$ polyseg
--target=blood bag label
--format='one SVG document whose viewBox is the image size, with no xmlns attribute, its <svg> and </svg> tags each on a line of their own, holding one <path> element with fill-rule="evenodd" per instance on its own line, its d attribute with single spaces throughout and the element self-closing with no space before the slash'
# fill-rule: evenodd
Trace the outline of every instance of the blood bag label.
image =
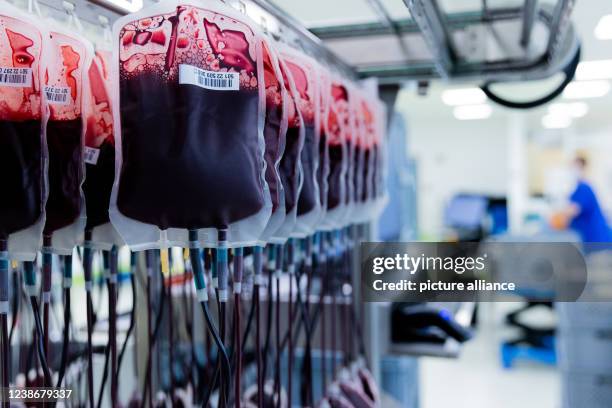
<svg viewBox="0 0 612 408">
<path fill-rule="evenodd" d="M 96 165 L 100 154 L 100 150 L 99 149 L 85 146 L 83 151 L 85 163 L 89 164 Z"/>
<path fill-rule="evenodd" d="M 48 103 L 52 104 L 63 105 L 67 105 L 71 101 L 70 94 L 70 88 L 61 86 L 45 86 L 44 91 L 45 97 Z"/>
<path fill-rule="evenodd" d="M 32 68 L 22 68 L 0 67 L 0 86 L 15 87 L 32 87 Z"/>
<path fill-rule="evenodd" d="M 239 73 L 235 72 L 223 72 L 207 71 L 191 65 L 181 64 L 179 67 L 179 84 L 189 84 L 212 90 L 239 90 Z"/>
</svg>

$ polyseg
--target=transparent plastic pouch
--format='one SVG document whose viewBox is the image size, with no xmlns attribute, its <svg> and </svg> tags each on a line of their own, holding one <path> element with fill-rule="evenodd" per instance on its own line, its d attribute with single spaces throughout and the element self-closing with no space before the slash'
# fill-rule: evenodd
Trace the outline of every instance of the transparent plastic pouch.
<svg viewBox="0 0 612 408">
<path fill-rule="evenodd" d="M 254 23 L 230 7 L 218 1 L 170 1 L 161 2 L 118 20 L 113 28 L 114 51 L 112 73 L 115 140 L 115 180 L 111 197 L 110 220 L 132 250 L 189 245 L 188 231 L 196 231 L 201 246 L 216 246 L 220 231 L 226 232 L 229 246 L 247 246 L 257 243 L 271 216 L 272 203 L 265 177 L 265 141 L 264 137 L 265 103 L 263 40 Z"/>
<path fill-rule="evenodd" d="M 22 11 L 4 1 L 0 1 L 0 183 L 2 190 L 0 201 L 0 240 L 7 240 L 9 257 L 18 260 L 33 260 L 41 244 L 46 196 L 45 178 L 46 150 L 43 132 L 42 92 L 45 64 L 44 51 L 47 35 L 44 26 L 38 18 Z"/>
</svg>

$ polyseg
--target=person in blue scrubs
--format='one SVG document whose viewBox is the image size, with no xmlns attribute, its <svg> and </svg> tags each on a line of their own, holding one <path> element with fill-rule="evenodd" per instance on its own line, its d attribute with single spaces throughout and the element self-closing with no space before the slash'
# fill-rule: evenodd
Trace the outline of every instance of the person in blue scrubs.
<svg viewBox="0 0 612 408">
<path fill-rule="evenodd" d="M 575 169 L 577 173 L 577 183 L 575 189 L 569 198 L 570 204 L 566 211 L 569 223 L 568 227 L 579 234 L 583 242 L 612 242 L 612 233 L 601 208 L 598 200 L 592 187 L 585 179 L 584 175 L 587 164 L 586 158 L 578 157 L 574 161 Z"/>
</svg>

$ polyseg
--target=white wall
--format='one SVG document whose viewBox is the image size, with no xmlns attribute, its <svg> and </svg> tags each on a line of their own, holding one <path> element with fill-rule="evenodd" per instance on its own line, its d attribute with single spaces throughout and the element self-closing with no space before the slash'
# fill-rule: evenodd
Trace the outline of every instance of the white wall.
<svg viewBox="0 0 612 408">
<path fill-rule="evenodd" d="M 409 150 L 411 155 L 416 158 L 418 170 L 418 214 L 420 234 L 425 237 L 438 236 L 442 232 L 444 207 L 455 193 L 466 192 L 505 195 L 507 187 L 507 131 L 503 122 L 486 120 L 480 121 L 435 120 L 434 118 L 411 115 L 410 109 L 402 109 L 405 113 L 410 133 Z"/>
</svg>

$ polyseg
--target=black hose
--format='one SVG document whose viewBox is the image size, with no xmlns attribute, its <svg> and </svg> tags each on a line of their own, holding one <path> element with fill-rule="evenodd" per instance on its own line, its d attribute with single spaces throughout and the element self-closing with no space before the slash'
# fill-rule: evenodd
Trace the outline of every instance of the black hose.
<svg viewBox="0 0 612 408">
<path fill-rule="evenodd" d="M 225 350 L 225 355 L 227 358 L 227 364 L 225 368 L 225 372 L 222 370 L 221 374 L 224 380 L 220 384 L 219 405 L 221 408 L 225 408 L 229 400 L 229 392 L 231 377 L 231 368 L 228 355 L 226 350 L 224 346 L 223 350 Z M 224 343 L 226 334 L 226 302 L 220 302 L 220 314 L 219 318 L 220 334 L 220 338 Z"/>
<path fill-rule="evenodd" d="M 251 304 L 249 312 L 247 319 L 247 323 L 245 329 L 245 331 L 242 337 L 242 346 L 241 351 L 243 355 L 245 352 L 247 342 L 252 328 L 255 315 L 256 307 L 255 308 L 255 303 L 254 300 Z"/>
<path fill-rule="evenodd" d="M 266 334 L 264 345 L 263 356 L 262 381 L 265 386 L 267 375 L 267 371 L 269 356 L 269 351 L 271 339 L 272 326 L 273 308 L 272 284 L 273 282 L 273 271 L 269 270 L 268 276 L 267 307 L 267 317 L 266 321 L 267 325 Z"/>
<path fill-rule="evenodd" d="M 70 288 L 66 287 L 68 288 L 64 288 L 64 316 L 63 339 L 61 361 L 59 370 L 58 375 L 58 379 L 56 387 L 58 388 L 61 386 L 65 372 L 67 364 L 69 349 L 70 340 L 69 337 L 70 330 L 71 310 L 71 299 Z"/>
<path fill-rule="evenodd" d="M 2 369 L 2 383 L 3 387 L 8 387 L 10 383 L 9 377 L 10 361 L 9 363 L 10 356 L 8 327 L 7 316 L 6 312 L 0 315 L 0 322 L 2 333 L 1 339 L 2 343 L 2 358 L 3 362 Z M 8 401 L 3 402 L 3 406 L 8 408 L 10 406 Z"/>
<path fill-rule="evenodd" d="M 45 383 L 51 384 L 52 378 L 50 370 L 47 361 L 44 346 L 43 329 L 40 314 L 39 306 L 37 300 L 35 296 L 31 296 L 30 299 L 32 307 L 35 323 L 37 342 L 36 340 L 38 354 L 41 366 L 42 366 L 44 378 Z"/>
<path fill-rule="evenodd" d="M 93 408 L 95 403 L 94 396 L 93 369 L 93 353 L 92 340 L 94 320 L 93 304 L 91 292 L 93 284 L 92 275 L 92 250 L 90 246 L 92 235 L 92 231 L 88 229 L 85 233 L 85 243 L 83 253 L 83 268 L 86 288 L 87 338 L 87 359 L 88 363 L 87 372 L 87 383 L 89 406 Z"/>
<path fill-rule="evenodd" d="M 110 264 L 109 302 L 109 334 L 111 366 L 111 382 L 110 386 L 111 392 L 111 405 L 113 408 L 117 407 L 119 398 L 118 393 L 117 358 L 117 306 L 118 262 L 118 250 L 116 246 L 114 246 L 109 254 Z"/>
<path fill-rule="evenodd" d="M 488 98 L 500 105 L 508 108 L 519 109 L 531 109 L 545 104 L 551 101 L 561 94 L 573 79 L 580 61 L 581 51 L 581 47 L 578 46 L 572 59 L 562 71 L 565 73 L 565 78 L 559 86 L 547 95 L 532 101 L 522 102 L 510 101 L 499 96 L 490 89 L 494 82 L 490 81 L 481 86 L 481 88 Z"/>
<path fill-rule="evenodd" d="M 98 396 L 97 408 L 100 408 L 103 400 L 104 395 L 104 391 L 106 387 L 106 383 L 108 378 L 108 368 L 110 360 L 110 342 L 108 342 L 104 348 L 104 352 L 105 358 L 104 363 L 103 374 Z"/>
<path fill-rule="evenodd" d="M 163 314 L 165 307 L 166 296 L 166 292 L 163 285 L 163 275 L 161 275 L 162 280 L 161 297 L 156 317 L 155 326 L 152 336 L 150 340 L 151 348 L 155 346 L 158 336 L 161 325 Z M 146 369 L 146 374 L 145 378 L 151 375 L 152 369 L 152 355 L 148 354 Z M 142 401 L 143 407 L 146 400 L 146 396 L 150 386 L 152 387 L 148 381 L 143 389 L 142 397 Z M 153 405 L 153 400 L 149 402 Z"/>
<path fill-rule="evenodd" d="M 170 388 L 169 391 L 171 404 L 173 405 L 175 401 L 175 385 L 173 367 L 174 332 L 174 328 L 173 324 L 174 318 L 173 308 L 172 279 L 172 260 L 171 251 L 169 251 L 168 280 L 168 287 L 167 285 L 168 297 L 168 336 L 169 340 L 168 345 L 168 370 L 170 382 L 169 384 Z"/>
<path fill-rule="evenodd" d="M 234 309 L 234 337 L 237 344 L 235 345 L 236 363 L 235 368 L 234 401 L 235 408 L 240 408 L 241 404 L 241 388 L 242 354 L 242 349 L 243 345 L 240 338 L 241 314 L 241 310 L 240 294 L 235 292 Z"/>
<path fill-rule="evenodd" d="M 257 377 L 257 396 L 258 408 L 263 408 L 263 388 L 262 365 L 261 340 L 261 333 L 260 298 L 260 285 L 257 283 L 254 288 L 255 289 L 254 296 L 254 303 L 256 312 L 256 326 L 255 343 L 256 355 Z"/>
<path fill-rule="evenodd" d="M 111 340 L 109 334 L 109 338 L 105 347 L 105 358 L 103 371 L 103 375 L 99 391 L 98 398 L 97 408 L 101 408 L 101 406 L 104 396 L 104 391 L 106 387 L 106 383 L 108 379 L 108 367 L 110 362 L 110 358 Z M 110 304 L 111 289 L 110 291 L 110 282 L 107 281 L 107 288 L 109 299 Z"/>
<path fill-rule="evenodd" d="M 121 369 L 123 358 L 127 349 L 128 341 L 132 333 L 135 326 L 136 300 L 137 292 L 136 287 L 136 283 L 134 274 L 133 273 L 130 275 L 130 279 L 132 290 L 132 309 L 130 313 L 130 324 L 128 329 L 123 343 L 121 349 L 118 359 L 118 369 L 117 376 Z"/>
<path fill-rule="evenodd" d="M 228 373 L 230 368 L 229 358 L 219 333 L 213 322 L 209 312 L 207 304 L 204 302 L 200 302 L 205 318 L 209 331 L 213 337 L 214 341 L 217 346 L 218 350 L 218 359 L 223 361 L 223 365 Z M 207 407 L 210 398 L 210 394 L 204 401 L 203 407 Z M 220 398 L 221 400 L 221 393 Z"/>
<path fill-rule="evenodd" d="M 276 351 L 275 367 L 274 380 L 274 388 L 278 406 L 280 406 L 281 398 L 280 369 L 281 371 L 281 348 L 280 325 L 280 305 L 281 301 L 280 296 L 280 276 L 277 275 L 275 280 L 276 284 L 275 327 Z"/>
<path fill-rule="evenodd" d="M 18 270 L 14 268 L 13 273 L 13 293 L 12 316 L 13 316 L 9 333 L 8 340 L 9 348 L 12 341 L 13 336 L 17 323 L 19 314 L 20 304 L 20 275 Z"/>
</svg>

